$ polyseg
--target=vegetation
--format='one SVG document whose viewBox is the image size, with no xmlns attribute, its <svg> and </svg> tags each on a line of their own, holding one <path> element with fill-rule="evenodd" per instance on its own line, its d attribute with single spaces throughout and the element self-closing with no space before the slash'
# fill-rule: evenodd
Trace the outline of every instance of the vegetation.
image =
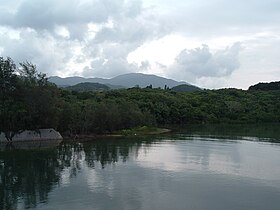
<svg viewBox="0 0 280 210">
<path fill-rule="evenodd" d="M 197 91 L 201 91 L 201 89 L 195 86 L 184 84 L 180 85 L 179 85 L 172 88 L 171 90 L 179 92 L 190 92 Z"/>
<path fill-rule="evenodd" d="M 135 135 L 133 136 L 139 135 L 156 134 L 160 134 L 165 133 L 171 131 L 168 129 L 154 127 L 142 126 L 141 127 L 137 127 L 132 129 L 124 129 L 119 132 L 119 134 L 124 135 L 129 135 L 127 136 Z"/>
<path fill-rule="evenodd" d="M 276 82 L 264 83 L 259 83 L 255 85 L 249 87 L 249 90 L 261 90 L 265 91 L 270 90 L 280 90 L 280 81 Z"/>
<path fill-rule="evenodd" d="M 87 82 L 83 83 L 80 83 L 76 85 L 66 87 L 67 90 L 77 91 L 81 92 L 90 91 L 103 91 L 108 90 L 111 88 L 106 85 L 98 83 L 94 83 Z"/>
<path fill-rule="evenodd" d="M 44 74 L 38 73 L 35 65 L 28 63 L 23 63 L 17 68 L 10 58 L 5 59 L 0 57 L 0 131 L 5 133 L 8 140 L 12 140 L 14 134 L 26 129 L 54 128 L 65 134 L 73 135 L 78 134 L 107 133 L 144 126 L 150 126 L 179 125 L 201 123 L 249 123 L 280 122 L 280 91 L 247 91 L 235 89 L 205 90 L 194 92 L 177 92 L 170 89 L 137 88 L 92 92 L 94 91 L 83 92 L 73 91 L 59 88 L 49 82 Z"/>
<path fill-rule="evenodd" d="M 21 63 L 19 68 L 16 68 L 16 66 L 10 58 L 6 59 L 0 57 L 0 86 L 1 90 L 0 95 L 0 131 L 5 133 L 7 140 L 12 140 L 13 136 L 23 130 L 28 129 L 36 130 L 40 128 L 53 127 L 58 127 L 59 115 L 61 102 L 59 96 L 59 89 L 47 81 L 46 75 L 36 72 L 36 66 L 30 63 Z"/>
</svg>

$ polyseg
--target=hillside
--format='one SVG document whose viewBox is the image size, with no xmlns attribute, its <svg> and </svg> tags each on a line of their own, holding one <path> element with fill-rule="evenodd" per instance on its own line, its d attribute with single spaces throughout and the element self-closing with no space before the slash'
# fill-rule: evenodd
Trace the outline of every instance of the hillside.
<svg viewBox="0 0 280 210">
<path fill-rule="evenodd" d="M 203 90 L 195 86 L 186 84 L 181 84 L 183 85 L 179 85 L 172 88 L 171 90 L 178 92 L 191 92 L 195 91 L 199 91 Z"/>
<path fill-rule="evenodd" d="M 255 85 L 253 85 L 249 87 L 249 90 L 261 90 L 265 91 L 272 90 L 280 90 L 280 81 L 276 81 L 278 82 L 263 83 L 259 83 Z"/>
<path fill-rule="evenodd" d="M 85 83 L 81 83 L 71 86 L 66 87 L 65 89 L 75 91 L 81 92 L 88 91 L 98 91 L 111 90 L 109 89 L 111 88 L 106 85 L 98 83 L 93 83 L 87 82 Z"/>
</svg>

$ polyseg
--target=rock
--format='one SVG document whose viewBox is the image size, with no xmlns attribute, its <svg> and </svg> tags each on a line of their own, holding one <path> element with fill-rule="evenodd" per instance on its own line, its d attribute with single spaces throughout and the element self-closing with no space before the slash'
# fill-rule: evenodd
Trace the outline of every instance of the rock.
<svg viewBox="0 0 280 210">
<path fill-rule="evenodd" d="M 33 141 L 37 141 L 50 140 L 55 140 L 59 141 L 63 140 L 63 139 L 60 133 L 57 131 L 51 128 L 49 129 L 40 129 L 37 131 L 30 130 L 26 130 L 22 132 L 17 134 L 13 137 L 12 142 Z M 0 133 L 0 142 L 7 142 L 7 140 L 4 133 Z"/>
</svg>

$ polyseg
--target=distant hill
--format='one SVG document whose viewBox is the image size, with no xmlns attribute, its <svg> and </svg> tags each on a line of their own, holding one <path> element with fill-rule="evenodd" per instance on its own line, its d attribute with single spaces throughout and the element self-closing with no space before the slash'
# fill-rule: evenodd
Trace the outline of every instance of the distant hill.
<svg viewBox="0 0 280 210">
<path fill-rule="evenodd" d="M 72 86 L 81 83 L 85 83 L 87 82 L 92 83 L 96 83 L 105 84 L 107 80 L 102 78 L 86 78 L 77 76 L 71 77 L 62 78 L 57 76 L 52 76 L 54 77 L 49 77 L 49 81 L 56 84 L 57 85 L 61 87 L 66 86 Z"/>
<path fill-rule="evenodd" d="M 71 77 L 63 78 L 55 76 L 56 77 L 51 77 L 50 76 L 49 81 L 61 87 L 72 86 L 81 83 L 89 82 L 93 83 L 97 83 L 104 84 L 108 86 L 112 89 L 121 88 L 129 88 L 133 87 L 138 86 L 142 88 L 151 85 L 155 88 L 159 87 L 163 88 L 166 86 L 171 88 L 182 84 L 188 84 L 185 82 L 179 82 L 174 80 L 161 77 L 155 75 L 151 75 L 139 73 L 130 73 L 128 74 L 121 75 L 110 79 L 96 78 Z"/>
<path fill-rule="evenodd" d="M 186 84 L 186 82 L 179 82 L 174 80 L 161 77 L 155 75 L 151 75 L 139 73 L 128 73 L 130 74 L 126 74 L 115 77 L 111 79 L 110 84 L 118 85 L 122 85 L 128 87 L 133 87 L 138 86 L 142 88 L 151 85 L 154 87 L 152 88 L 157 88 L 159 87 L 164 88 L 165 86 L 172 87 L 176 86 L 180 84 Z"/>
<path fill-rule="evenodd" d="M 66 89 L 80 92 L 89 91 L 101 91 L 108 90 L 111 88 L 106 85 L 98 83 L 93 83 L 87 82 L 85 83 L 81 83 L 71 86 L 66 87 Z"/>
<path fill-rule="evenodd" d="M 126 88 L 123 86 L 117 85 L 113 85 L 108 83 L 108 79 L 98 78 L 93 78 L 75 77 L 69 77 L 63 78 L 56 76 L 52 76 L 54 77 L 49 77 L 49 81 L 55 84 L 60 87 L 66 87 L 76 85 L 82 83 L 95 83 L 104 84 L 110 88 L 111 89 L 115 89 Z"/>
<path fill-rule="evenodd" d="M 263 83 L 259 83 L 255 85 L 249 87 L 249 90 L 261 90 L 265 91 L 270 90 L 280 90 L 280 81 L 276 81 L 278 82 Z"/>
<path fill-rule="evenodd" d="M 186 84 L 181 84 L 183 85 L 174 86 L 176 87 L 171 88 L 171 90 L 178 92 L 188 92 L 201 91 L 201 89 L 195 86 Z"/>
</svg>

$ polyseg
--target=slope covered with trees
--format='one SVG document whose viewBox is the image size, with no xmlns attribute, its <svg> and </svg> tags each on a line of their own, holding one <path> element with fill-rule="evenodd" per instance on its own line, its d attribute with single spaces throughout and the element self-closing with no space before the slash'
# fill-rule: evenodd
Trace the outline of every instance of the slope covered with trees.
<svg viewBox="0 0 280 210">
<path fill-rule="evenodd" d="M 81 83 L 71 86 L 65 87 L 65 89 L 75 91 L 81 92 L 88 91 L 103 91 L 108 90 L 111 88 L 106 85 L 98 83 L 94 83 L 86 82 L 85 83 Z"/>
<path fill-rule="evenodd" d="M 261 90 L 265 91 L 272 90 L 280 90 L 280 81 L 276 81 L 278 82 L 263 83 L 259 83 L 255 85 L 249 87 L 249 90 Z"/>
<path fill-rule="evenodd" d="M 174 86 L 176 87 L 171 88 L 171 90 L 179 92 L 188 92 L 197 91 L 201 91 L 201 89 L 195 86 L 190 85 L 186 84 L 181 84 L 183 85 Z"/>
<path fill-rule="evenodd" d="M 44 74 L 38 73 L 35 66 L 29 63 L 23 63 L 17 68 L 11 59 L 0 58 L 0 131 L 5 132 L 7 139 L 11 139 L 15 133 L 25 129 L 54 128 L 65 134 L 76 134 L 109 133 L 123 129 L 146 125 L 150 126 L 181 125 L 195 123 L 249 123 L 280 122 L 280 91 L 247 91 L 235 89 L 205 90 L 194 92 L 176 92 L 169 89 L 135 88 L 94 92 L 95 91 L 80 92 L 63 89 L 57 87 L 48 81 Z"/>
</svg>

